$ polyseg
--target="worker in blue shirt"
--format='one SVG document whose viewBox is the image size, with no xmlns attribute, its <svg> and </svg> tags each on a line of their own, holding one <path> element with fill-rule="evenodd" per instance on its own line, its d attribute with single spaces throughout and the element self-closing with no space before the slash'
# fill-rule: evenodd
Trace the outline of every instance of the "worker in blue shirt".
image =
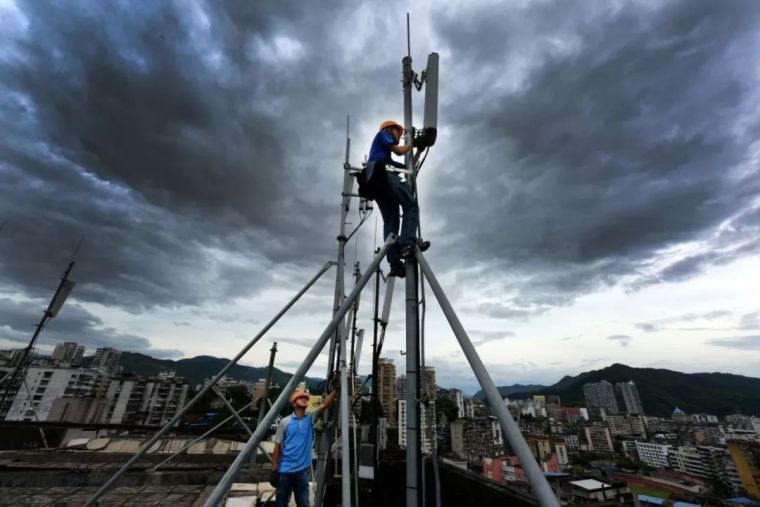
<svg viewBox="0 0 760 507">
<path fill-rule="evenodd" d="M 416 146 L 418 150 L 414 157 L 415 165 L 424 147 L 424 140 L 416 140 L 416 144 L 398 145 L 405 128 L 394 121 L 390 120 L 382 123 L 372 143 L 369 154 L 365 178 L 371 185 L 371 196 L 377 203 L 384 221 L 383 234 L 385 240 L 392 233 L 399 235 L 396 243 L 388 250 L 387 259 L 390 265 L 390 276 L 405 277 L 405 268 L 402 259 L 413 254 L 416 243 L 424 252 L 431 244 L 427 241 L 417 240 L 416 236 L 419 222 L 419 212 L 417 202 L 410 185 L 401 180 L 399 174 L 386 172 L 385 167 L 389 165 L 399 168 L 405 168 L 405 165 L 392 159 L 391 153 L 401 156 L 407 154 Z M 403 224 L 399 215 L 399 206 L 403 211 Z"/>
<path fill-rule="evenodd" d="M 272 471 L 270 482 L 276 486 L 276 507 L 288 507 L 291 493 L 294 493 L 297 507 L 309 507 L 309 472 L 312 462 L 313 424 L 325 408 L 329 407 L 333 403 L 337 391 L 333 388 L 325 400 L 312 412 L 307 414 L 306 409 L 309 403 L 309 395 L 306 391 L 296 390 L 289 399 L 294 412 L 280 421 L 273 439 L 275 446 L 272 455 Z M 332 385 L 337 385 L 334 380 Z"/>
</svg>

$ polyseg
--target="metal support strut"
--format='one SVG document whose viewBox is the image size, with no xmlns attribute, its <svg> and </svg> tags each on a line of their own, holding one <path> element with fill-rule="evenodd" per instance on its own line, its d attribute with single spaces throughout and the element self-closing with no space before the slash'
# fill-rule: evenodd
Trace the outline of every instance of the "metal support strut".
<svg viewBox="0 0 760 507">
<path fill-rule="evenodd" d="M 335 262 L 329 260 L 320 270 L 273 318 L 245 347 L 219 371 L 203 389 L 175 414 L 173 418 L 162 427 L 156 434 L 143 444 L 141 448 L 105 483 L 86 501 L 85 507 L 94 506 L 96 501 L 111 488 L 122 475 L 143 456 L 147 453 L 158 440 L 171 429 L 190 408 L 215 386 L 219 379 L 223 377 L 229 369 L 233 367 L 300 298 Z"/>
<path fill-rule="evenodd" d="M 220 503 L 239 473 L 243 465 L 249 458 L 254 448 L 259 444 L 266 434 L 275 417 L 286 405 L 290 395 L 296 386 L 303 378 L 327 342 L 331 338 L 363 288 L 366 284 L 392 244 L 396 241 L 395 235 L 391 235 L 380 252 L 374 259 L 364 274 L 335 314 L 333 318 L 291 378 L 258 427 L 215 488 L 205 504 L 206 507 L 214 507 Z"/>
<path fill-rule="evenodd" d="M 417 261 L 457 339 L 494 413 L 499 420 L 503 433 L 519 460 L 521 465 L 525 471 L 533 493 L 542 507 L 559 507 L 560 504 L 522 435 L 517 425 L 508 411 L 496 386 L 487 371 L 484 365 L 431 269 L 422 253 L 417 248 L 416 253 Z"/>
</svg>

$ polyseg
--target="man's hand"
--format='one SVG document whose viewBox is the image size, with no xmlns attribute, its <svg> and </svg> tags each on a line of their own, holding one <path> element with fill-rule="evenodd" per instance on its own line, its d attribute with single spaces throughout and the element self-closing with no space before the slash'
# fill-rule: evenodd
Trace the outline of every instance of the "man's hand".
<svg viewBox="0 0 760 507">
<path fill-rule="evenodd" d="M 272 486 L 276 488 L 278 486 L 279 478 L 279 474 L 276 470 L 272 470 L 270 473 L 269 478 L 269 482 Z"/>
</svg>

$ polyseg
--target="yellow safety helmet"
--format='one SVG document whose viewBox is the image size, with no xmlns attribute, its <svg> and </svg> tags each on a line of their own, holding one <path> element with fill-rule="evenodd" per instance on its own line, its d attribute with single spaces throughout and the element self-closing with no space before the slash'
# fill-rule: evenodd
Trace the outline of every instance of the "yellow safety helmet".
<svg viewBox="0 0 760 507">
<path fill-rule="evenodd" d="M 404 130 L 405 130 L 403 126 L 396 122 L 392 120 L 389 120 L 382 122 L 379 127 L 379 131 L 389 127 L 393 127 L 399 129 L 403 135 Z"/>
</svg>

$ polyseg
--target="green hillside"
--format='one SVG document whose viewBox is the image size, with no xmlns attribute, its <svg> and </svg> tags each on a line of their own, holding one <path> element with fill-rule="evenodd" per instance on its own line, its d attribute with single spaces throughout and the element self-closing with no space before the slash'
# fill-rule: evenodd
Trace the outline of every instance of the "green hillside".
<svg viewBox="0 0 760 507">
<path fill-rule="evenodd" d="M 687 413 L 707 413 L 721 416 L 733 413 L 760 415 L 760 379 L 725 373 L 700 373 L 688 374 L 665 369 L 643 368 L 635 368 L 617 363 L 605 368 L 582 373 L 576 376 L 566 376 L 556 384 L 540 390 L 540 394 L 556 394 L 560 396 L 563 405 L 584 405 L 583 384 L 605 380 L 611 383 L 635 381 L 646 415 L 666 417 L 671 415 L 676 405 Z M 528 397 L 534 393 L 523 392 L 512 396 L 519 397 Z"/>
<path fill-rule="evenodd" d="M 229 359 L 206 356 L 197 356 L 192 358 L 176 360 L 159 359 L 143 354 L 131 352 L 122 352 L 120 363 L 123 367 L 124 373 L 133 373 L 138 375 L 153 376 L 167 370 L 174 370 L 177 376 L 185 377 L 193 387 L 216 374 L 224 366 L 228 363 Z M 253 367 L 237 364 L 230 369 L 227 375 L 235 379 L 255 382 L 266 376 L 267 367 Z M 292 375 L 274 367 L 272 377 L 274 382 L 283 385 L 290 379 Z M 307 377 L 306 382 L 309 389 L 315 389 L 321 380 Z M 85 364 L 89 364 L 91 357 L 85 358 Z"/>
</svg>

